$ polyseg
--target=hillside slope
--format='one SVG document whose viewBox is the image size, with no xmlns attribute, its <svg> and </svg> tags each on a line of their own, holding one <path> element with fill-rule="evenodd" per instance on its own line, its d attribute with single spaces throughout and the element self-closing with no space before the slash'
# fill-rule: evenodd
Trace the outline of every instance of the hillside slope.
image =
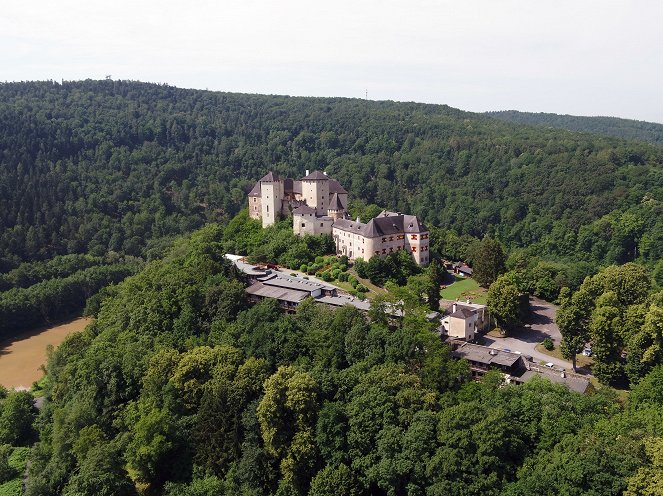
<svg viewBox="0 0 663 496">
<path fill-rule="evenodd" d="M 301 176 L 306 169 L 323 168 L 342 183 L 352 198 L 419 215 L 429 224 L 475 236 L 496 235 L 510 248 L 529 246 L 544 256 L 582 258 L 598 263 L 619 263 L 639 257 L 645 264 L 660 259 L 663 234 L 661 215 L 663 149 L 648 144 L 513 124 L 444 106 L 331 98 L 299 98 L 210 92 L 135 82 L 107 81 L 0 83 L 0 271 L 8 271 L 22 260 L 45 259 L 68 252 L 101 255 L 111 250 L 141 256 L 157 253 L 175 235 L 190 231 L 209 221 L 225 220 L 245 206 L 246 195 L 254 181 L 270 169 L 292 176 Z"/>
<path fill-rule="evenodd" d="M 586 132 L 627 139 L 645 141 L 656 144 L 663 144 L 663 124 L 621 118 L 600 116 L 585 116 L 563 115 L 551 113 L 537 113 L 510 110 L 486 112 L 486 115 L 503 121 L 522 124 L 535 125 L 580 132 Z"/>
</svg>

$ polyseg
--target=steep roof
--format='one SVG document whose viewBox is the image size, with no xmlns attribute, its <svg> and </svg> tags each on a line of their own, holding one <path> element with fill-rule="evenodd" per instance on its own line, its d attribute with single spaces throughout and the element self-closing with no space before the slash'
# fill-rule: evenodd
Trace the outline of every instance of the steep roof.
<svg viewBox="0 0 663 496">
<path fill-rule="evenodd" d="M 362 230 L 366 225 L 360 222 L 353 221 L 348 219 L 340 219 L 335 221 L 333 227 L 344 231 L 349 232 L 362 233 Z"/>
<path fill-rule="evenodd" d="M 293 210 L 293 214 L 300 215 L 311 214 L 315 214 L 316 210 L 312 208 L 307 205 L 302 205 Z"/>
<path fill-rule="evenodd" d="M 464 319 L 472 317 L 475 313 L 475 311 L 470 309 L 461 307 L 462 306 L 457 306 L 457 307 L 456 311 L 450 314 L 450 317 L 452 317 Z"/>
<path fill-rule="evenodd" d="M 348 194 L 348 193 L 338 181 L 332 178 L 329 178 L 329 190 L 330 194 L 335 193 L 344 194 Z"/>
<path fill-rule="evenodd" d="M 260 179 L 260 182 L 272 182 L 277 181 L 279 180 L 278 176 L 271 171 L 270 170 L 267 174 Z"/>
<path fill-rule="evenodd" d="M 412 215 L 403 215 L 404 232 L 410 233 L 414 233 L 425 232 L 429 230 L 416 216 Z"/>
<path fill-rule="evenodd" d="M 260 182 L 257 182 L 254 186 L 252 190 L 249 192 L 248 196 L 251 197 L 260 197 L 261 195 L 261 189 Z"/>
<path fill-rule="evenodd" d="M 303 178 L 301 179 L 304 180 L 329 180 L 329 179 L 326 175 L 321 172 L 317 170 L 311 173 Z"/>
<path fill-rule="evenodd" d="M 338 193 L 334 193 L 331 197 L 330 203 L 328 209 L 331 210 L 344 210 L 345 208 L 341 202 Z"/>
</svg>

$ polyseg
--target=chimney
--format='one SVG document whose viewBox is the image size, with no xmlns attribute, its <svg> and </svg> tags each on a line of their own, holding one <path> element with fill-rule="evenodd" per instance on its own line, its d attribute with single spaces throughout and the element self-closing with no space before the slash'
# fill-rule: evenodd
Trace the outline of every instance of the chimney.
<svg viewBox="0 0 663 496">
<path fill-rule="evenodd" d="M 455 303 L 453 303 L 452 309 L 452 313 L 455 313 L 457 309 L 457 304 Z"/>
<path fill-rule="evenodd" d="M 356 221 L 358 223 L 360 223 L 360 218 L 361 217 L 357 216 Z"/>
<path fill-rule="evenodd" d="M 305 177 L 309 175 L 309 171 L 307 168 L 305 172 Z"/>
</svg>

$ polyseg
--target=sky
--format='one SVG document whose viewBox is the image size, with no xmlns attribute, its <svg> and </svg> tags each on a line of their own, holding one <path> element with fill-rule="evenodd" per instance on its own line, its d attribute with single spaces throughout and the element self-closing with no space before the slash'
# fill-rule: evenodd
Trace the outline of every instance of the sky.
<svg viewBox="0 0 663 496">
<path fill-rule="evenodd" d="M 350 97 L 445 104 L 469 111 L 514 110 L 580 115 L 606 115 L 663 123 L 663 3 L 659 0 L 357 0 L 353 1 L 173 0 L 85 0 L 32 0 L 3 3 L 0 13 L 0 81 L 100 79 L 106 77 L 164 83 L 181 87 L 249 93 Z"/>
</svg>

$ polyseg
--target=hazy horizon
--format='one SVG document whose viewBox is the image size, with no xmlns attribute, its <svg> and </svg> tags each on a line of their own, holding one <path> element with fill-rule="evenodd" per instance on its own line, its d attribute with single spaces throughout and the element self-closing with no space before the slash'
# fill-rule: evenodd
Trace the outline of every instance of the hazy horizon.
<svg viewBox="0 0 663 496">
<path fill-rule="evenodd" d="M 177 0 L 137 3 L 121 0 L 110 4 L 65 0 L 56 4 L 39 0 L 30 3 L 5 5 L 0 20 L 0 81 L 40 80 L 121 79 L 168 84 L 179 87 L 232 92 L 304 96 L 365 98 L 367 92 L 369 99 L 442 104 L 473 112 L 512 110 L 587 116 L 607 116 L 663 123 L 663 102 L 659 97 L 663 81 L 663 65 L 655 63 L 663 49 L 657 21 L 663 17 L 663 4 L 652 1 L 625 2 L 617 0 L 575 2 L 571 0 L 530 2 L 519 0 L 462 2 L 417 0 L 405 4 L 390 0 L 340 1 L 328 6 L 289 0 L 277 4 L 258 0 L 190 3 Z"/>
</svg>

